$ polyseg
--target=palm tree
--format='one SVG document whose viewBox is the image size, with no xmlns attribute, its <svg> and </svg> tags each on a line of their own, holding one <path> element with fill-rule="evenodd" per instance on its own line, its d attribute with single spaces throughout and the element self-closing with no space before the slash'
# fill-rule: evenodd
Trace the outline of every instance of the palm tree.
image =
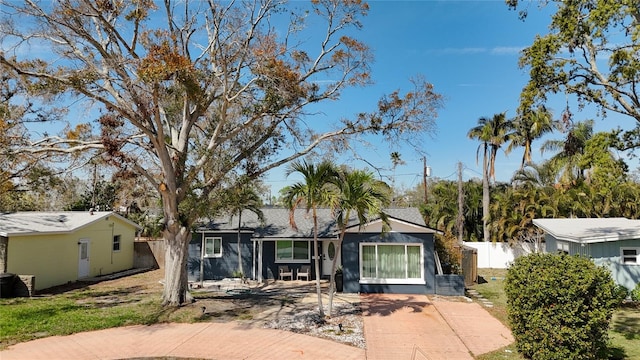
<svg viewBox="0 0 640 360">
<path fill-rule="evenodd" d="M 524 149 L 521 165 L 521 170 L 526 165 L 531 164 L 532 158 L 532 142 L 555 129 L 561 129 L 561 122 L 557 120 L 553 120 L 551 112 L 547 110 L 545 106 L 539 106 L 538 108 L 526 111 L 525 113 L 513 120 L 513 132 L 510 138 L 510 143 L 507 148 L 507 153 L 517 147 L 523 147 Z"/>
<path fill-rule="evenodd" d="M 384 230 L 388 224 L 387 215 L 382 211 L 391 201 L 392 190 L 387 184 L 382 181 L 375 179 L 373 173 L 361 170 L 355 170 L 342 172 L 339 184 L 339 194 L 331 205 L 336 214 L 336 222 L 340 232 L 338 241 L 336 254 L 333 259 L 330 278 L 329 297 L 329 317 L 332 313 L 333 295 L 335 287 L 335 276 L 337 260 L 340 255 L 341 245 L 351 218 L 351 214 L 355 212 L 358 226 L 364 226 L 372 216 L 381 218 L 385 225 Z"/>
<path fill-rule="evenodd" d="M 243 183 L 228 193 L 229 209 L 233 217 L 233 214 L 238 214 L 237 244 L 238 260 L 238 272 L 242 277 L 244 273 L 242 265 L 241 237 L 242 213 L 244 210 L 248 210 L 254 213 L 258 216 L 259 221 L 264 222 L 264 216 L 262 210 L 261 212 L 262 201 L 254 186 L 247 183 Z"/>
<path fill-rule="evenodd" d="M 555 151 L 557 152 L 549 161 L 551 166 L 555 168 L 559 182 L 565 185 L 570 185 L 574 183 L 585 179 L 584 170 L 579 166 L 581 158 L 588 140 L 593 136 L 593 120 L 587 120 L 587 121 L 575 123 L 568 131 L 567 136 L 564 140 L 549 140 L 544 143 L 541 148 L 542 154 L 546 151 Z"/>
<path fill-rule="evenodd" d="M 320 277 L 320 266 L 318 250 L 318 226 L 317 209 L 319 206 L 328 205 L 336 202 L 332 198 L 337 197 L 337 188 L 339 181 L 339 173 L 334 164 L 328 161 L 324 161 L 316 165 L 307 163 L 306 161 L 295 161 L 289 165 L 287 172 L 287 177 L 293 173 L 298 173 L 302 175 L 304 180 L 296 183 L 285 189 L 284 201 L 290 211 L 290 223 L 293 228 L 297 229 L 294 216 L 296 210 L 299 206 L 304 205 L 307 211 L 311 211 L 313 220 L 313 253 L 316 278 L 316 289 L 318 300 L 319 314 L 321 318 L 324 318 L 324 312 L 322 303 Z"/>
<path fill-rule="evenodd" d="M 490 197 L 489 178 L 495 180 L 495 162 L 498 150 L 510 139 L 512 135 L 511 131 L 513 127 L 512 121 L 508 120 L 505 113 L 494 114 L 493 118 L 481 117 L 478 121 L 478 125 L 468 132 L 468 138 L 479 140 L 481 143 L 477 151 L 478 156 L 481 145 L 483 149 L 483 224 L 484 242 L 490 241 L 490 231 L 488 226 L 489 218 Z"/>
</svg>

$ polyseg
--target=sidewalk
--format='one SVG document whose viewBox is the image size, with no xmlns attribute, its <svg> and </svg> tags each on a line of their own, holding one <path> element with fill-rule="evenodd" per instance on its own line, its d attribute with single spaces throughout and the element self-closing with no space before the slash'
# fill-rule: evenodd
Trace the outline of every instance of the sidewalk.
<svg viewBox="0 0 640 360">
<path fill-rule="evenodd" d="M 86 360 L 93 359 L 166 358 L 219 359 L 348 359 L 365 359 L 365 351 L 361 349 L 318 338 L 285 331 L 264 329 L 237 322 L 224 323 L 166 324 L 147 326 L 132 326 L 81 333 L 62 337 L 50 337 L 11 346 L 8 350 L 0 352 L 0 360 Z"/>
</svg>

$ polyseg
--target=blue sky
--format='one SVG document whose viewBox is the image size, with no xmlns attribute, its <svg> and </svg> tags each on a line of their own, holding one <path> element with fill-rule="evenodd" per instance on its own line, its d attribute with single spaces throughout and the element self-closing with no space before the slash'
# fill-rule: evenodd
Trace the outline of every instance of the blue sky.
<svg viewBox="0 0 640 360">
<path fill-rule="evenodd" d="M 365 89 L 356 89 L 346 92 L 340 101 L 324 110 L 327 117 L 349 117 L 358 112 L 373 110 L 380 96 L 398 89 L 410 90 L 409 78 L 422 73 L 446 99 L 437 121 L 437 133 L 432 137 L 427 137 L 424 143 L 432 177 L 456 180 L 457 162 L 462 162 L 465 169 L 463 175 L 465 179 L 481 176 L 481 167 L 476 164 L 476 152 L 478 143 L 467 138 L 467 132 L 476 125 L 478 118 L 506 111 L 508 117 L 513 117 L 518 105 L 520 92 L 528 79 L 527 70 L 518 68 L 519 51 L 533 43 L 536 34 L 546 35 L 552 9 L 531 6 L 526 21 L 519 20 L 517 12 L 510 11 L 502 0 L 488 1 L 370 1 L 370 13 L 364 20 L 364 29 L 355 35 L 371 47 L 375 56 L 372 73 L 375 84 Z M 399 150 L 406 165 L 396 167 L 395 185 L 411 189 L 422 181 L 422 157 L 404 148 Z M 595 130 L 607 130 L 621 126 L 629 128 L 635 125 L 634 120 L 613 114 L 606 119 L 597 119 L 595 109 L 578 110 L 576 105 L 572 107 L 575 122 L 591 118 L 596 119 Z M 508 181 L 520 164 L 522 152 L 518 149 L 507 156 L 501 152 L 496 162 L 497 180 Z M 386 168 L 384 180 L 391 183 L 392 172 L 388 146 L 381 145 L 364 151 L 365 157 L 377 166 Z M 294 176 L 286 178 L 281 168 L 269 175 L 267 182 L 275 193 L 282 187 L 296 180 Z M 546 105 L 558 116 L 566 106 L 567 98 L 562 94 L 551 99 Z M 355 168 L 367 168 L 367 163 L 344 158 L 344 162 Z M 541 159 L 539 148 L 543 141 L 534 142 L 534 162 Z M 562 134 L 555 133 L 552 137 L 562 138 Z"/>
<path fill-rule="evenodd" d="M 432 136 L 425 136 L 423 150 L 427 155 L 427 165 L 431 167 L 431 177 L 452 180 L 457 178 L 457 163 L 462 162 L 464 166 L 463 178 L 481 177 L 481 169 L 476 162 L 477 142 L 467 138 L 467 132 L 476 125 L 478 118 L 504 112 L 512 118 L 518 105 L 520 92 L 528 79 L 527 70 L 518 68 L 519 51 L 531 44 L 537 34 L 545 35 L 553 9 L 551 5 L 541 8 L 531 4 L 526 21 L 519 21 L 517 13 L 508 9 L 503 0 L 479 0 L 475 1 L 369 1 L 370 13 L 363 20 L 363 30 L 352 34 L 370 46 L 375 57 L 372 69 L 373 86 L 346 90 L 339 101 L 323 104 L 322 113 L 305 120 L 313 124 L 320 124 L 342 118 L 354 117 L 356 113 L 373 111 L 379 98 L 396 90 L 411 90 L 410 78 L 422 75 L 435 86 L 435 90 L 446 98 L 437 120 L 437 132 Z M 422 155 L 414 153 L 407 147 L 392 148 L 374 140 L 372 147 L 360 148 L 362 156 L 372 164 L 382 169 L 382 179 L 398 187 L 413 188 L 422 181 Z M 596 131 L 613 129 L 619 126 L 630 128 L 636 124 L 633 119 L 614 114 L 605 119 L 597 118 L 595 110 L 591 108 L 579 111 L 569 96 L 575 122 L 591 118 L 596 120 Z M 496 176 L 498 181 L 508 181 L 519 167 L 522 155 L 521 149 L 506 156 L 500 152 L 496 164 Z M 283 167 L 270 172 L 265 181 L 275 196 L 282 187 L 297 181 L 294 175 L 287 178 Z M 550 99 L 547 105 L 558 116 L 564 108 L 568 99 L 563 94 Z M 368 163 L 346 156 L 337 160 L 354 168 L 363 169 L 368 167 Z M 396 167 L 394 180 L 390 156 L 390 151 L 399 151 L 406 164 Z M 534 143 L 534 161 L 541 161 L 539 149 L 542 140 Z M 75 108 L 76 116 L 87 111 Z M 561 138 L 564 134 L 553 134 L 553 138 Z M 308 4 L 294 1 L 294 5 Z"/>
</svg>

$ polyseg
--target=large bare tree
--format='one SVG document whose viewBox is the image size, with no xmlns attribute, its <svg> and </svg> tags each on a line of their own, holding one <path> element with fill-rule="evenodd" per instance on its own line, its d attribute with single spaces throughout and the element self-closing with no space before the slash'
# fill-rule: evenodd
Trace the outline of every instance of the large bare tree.
<svg viewBox="0 0 640 360">
<path fill-rule="evenodd" d="M 232 173 L 255 177 L 328 145 L 334 150 L 346 149 L 348 140 L 363 134 L 379 134 L 388 140 L 419 139 L 423 134 L 434 130 L 434 121 L 442 100 L 429 83 L 419 78 L 413 81 L 414 88 L 403 94 L 397 91 L 381 97 L 377 108 L 367 112 L 363 110 L 350 118 L 325 120 L 320 130 L 314 124 L 313 112 L 321 111 L 319 105 L 339 98 L 345 88 L 370 84 L 371 53 L 367 46 L 352 36 L 361 26 L 360 19 L 368 12 L 368 5 L 360 0 L 319 0 L 291 5 L 279 0 L 215 1 L 84 0 L 3 2 L 0 7 L 3 17 L 0 27 L 0 65 L 5 73 L 23 83 L 32 96 L 39 96 L 45 105 L 57 101 L 87 101 L 100 111 L 97 121 L 70 126 L 65 132 L 36 139 L 14 151 L 37 153 L 76 153 L 80 151 L 96 153 L 119 168 L 122 175 L 141 174 L 155 187 L 162 199 L 166 248 L 164 305 L 179 305 L 189 300 L 186 268 L 187 250 L 192 226 L 229 183 Z M 45 48 L 44 54 L 29 50 Z"/>
</svg>

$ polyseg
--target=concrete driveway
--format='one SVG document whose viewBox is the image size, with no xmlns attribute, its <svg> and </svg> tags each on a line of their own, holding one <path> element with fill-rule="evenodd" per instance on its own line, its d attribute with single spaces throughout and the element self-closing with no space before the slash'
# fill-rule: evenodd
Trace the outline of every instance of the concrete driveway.
<svg viewBox="0 0 640 360">
<path fill-rule="evenodd" d="M 385 359 L 471 359 L 475 356 L 496 350 L 508 345 L 514 341 L 510 331 L 478 304 L 464 301 L 453 301 L 436 297 L 430 298 L 425 295 L 368 294 L 361 296 L 366 344 L 366 360 Z"/>
<path fill-rule="evenodd" d="M 69 359 L 129 359 L 133 358 L 170 359 L 190 358 L 197 359 L 372 359 L 471 359 L 477 355 L 496 350 L 513 342 L 510 331 L 476 303 L 454 301 L 421 295 L 376 295 L 361 295 L 365 336 L 367 345 L 366 350 L 315 337 L 279 330 L 265 329 L 254 325 L 238 322 L 214 323 L 140 325 L 80 333 L 74 335 L 49 337 L 15 345 L 0 353 L 0 360 Z"/>
</svg>

